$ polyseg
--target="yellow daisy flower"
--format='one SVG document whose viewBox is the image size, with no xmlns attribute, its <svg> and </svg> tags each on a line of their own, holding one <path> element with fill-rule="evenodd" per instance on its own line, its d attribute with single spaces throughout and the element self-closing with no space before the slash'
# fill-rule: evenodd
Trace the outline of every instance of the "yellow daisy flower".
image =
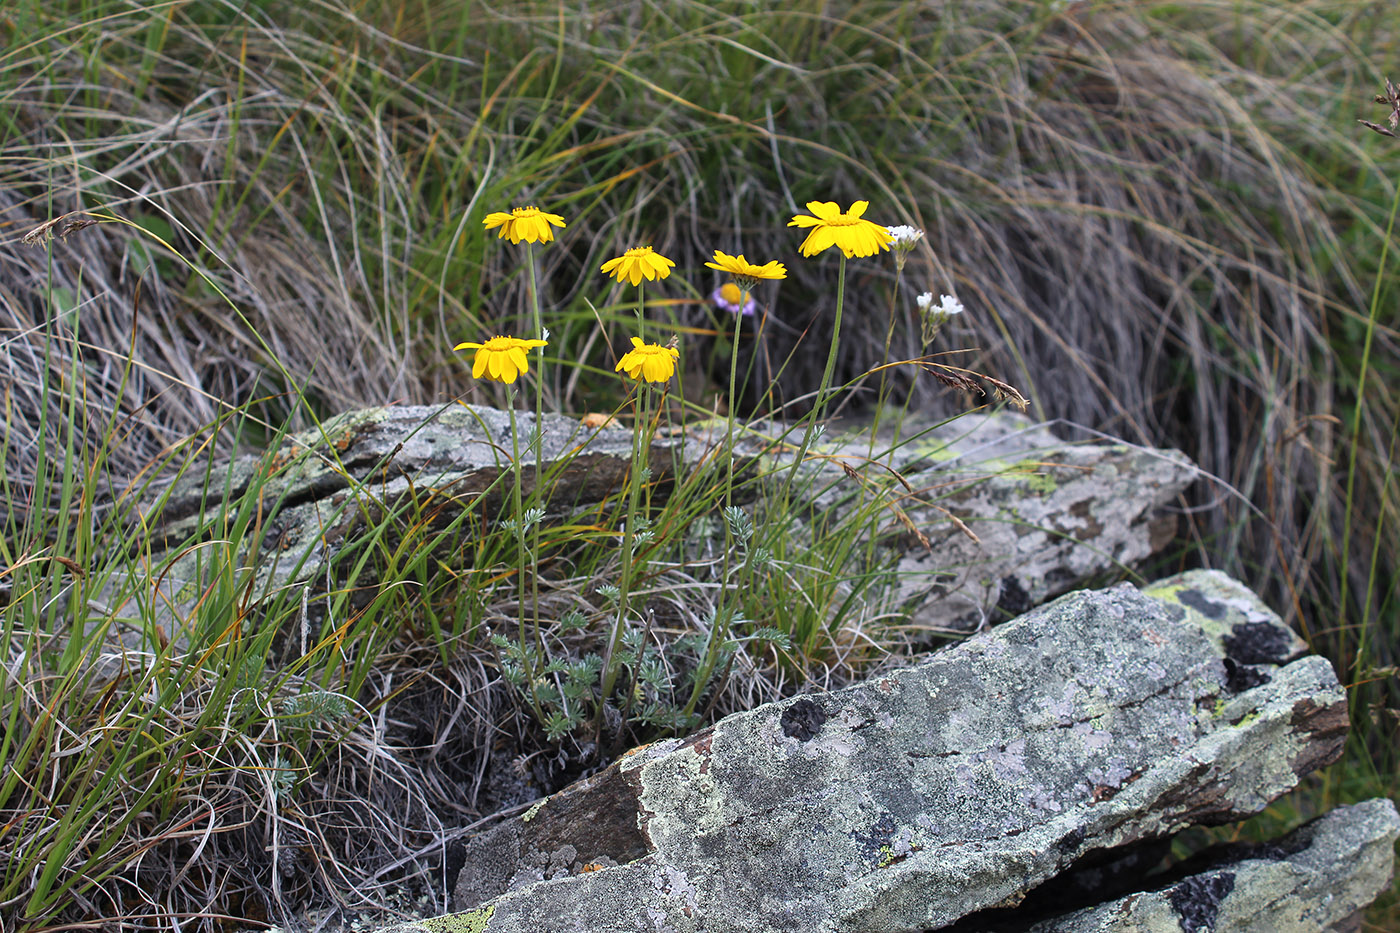
<svg viewBox="0 0 1400 933">
<path fill-rule="evenodd" d="M 871 256 L 889 248 L 893 238 L 888 229 L 862 217 L 870 202 L 861 200 L 854 202 L 848 212 L 842 212 L 836 202 L 808 202 L 806 206 L 813 216 L 795 215 L 788 225 L 812 229 L 799 249 L 804 256 L 810 257 L 832 246 L 838 247 L 847 258 Z"/>
<path fill-rule="evenodd" d="M 714 253 L 714 261 L 705 263 L 707 267 L 728 273 L 738 280 L 746 281 L 750 284 L 760 280 L 778 280 L 786 277 L 786 267 L 775 260 L 760 266 L 747 261 L 743 255 L 731 256 L 717 250 Z"/>
<path fill-rule="evenodd" d="M 528 373 L 528 359 L 525 350 L 548 345 L 545 340 L 531 340 L 500 336 L 495 336 L 484 343 L 466 342 L 454 346 L 455 350 L 476 349 L 472 372 L 473 378 L 483 378 L 508 384 L 513 384 L 518 375 Z"/>
<path fill-rule="evenodd" d="M 618 282 L 630 281 L 632 285 L 639 285 L 644 277 L 647 281 L 663 279 L 667 277 L 675 263 L 655 252 L 650 246 L 629 249 L 621 256 L 608 261 L 600 268 L 603 273 L 613 275 Z"/>
<path fill-rule="evenodd" d="M 615 371 L 621 372 L 625 371 L 631 378 L 652 383 L 660 383 L 669 380 L 674 374 L 679 354 L 676 348 L 663 346 L 653 343 L 644 343 L 640 338 L 631 337 L 633 349 L 627 352 L 618 362 Z"/>
<path fill-rule="evenodd" d="M 523 240 L 528 243 L 543 242 L 551 242 L 554 238 L 554 232 L 551 225 L 563 228 L 566 224 L 562 216 L 544 212 L 533 206 L 513 208 L 511 212 L 494 212 L 487 215 L 483 222 L 487 230 L 501 228 L 497 238 L 509 238 L 514 245 Z"/>
</svg>

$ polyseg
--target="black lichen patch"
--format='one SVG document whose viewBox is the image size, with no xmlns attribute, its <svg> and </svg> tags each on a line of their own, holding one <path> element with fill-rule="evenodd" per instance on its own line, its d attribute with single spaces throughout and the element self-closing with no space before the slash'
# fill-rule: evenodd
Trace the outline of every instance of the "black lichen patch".
<svg viewBox="0 0 1400 933">
<path fill-rule="evenodd" d="M 1019 580 L 1013 576 L 1005 576 L 1000 583 L 1000 592 L 997 607 L 1009 617 L 1016 617 L 1033 608 L 1030 596 Z"/>
<path fill-rule="evenodd" d="M 1168 899 L 1177 915 L 1184 933 L 1210 933 L 1214 930 L 1220 902 L 1233 891 L 1235 875 L 1229 871 L 1206 877 L 1198 876 L 1189 878 L 1174 887 L 1168 894 Z"/>
<path fill-rule="evenodd" d="M 1271 678 L 1268 674 L 1256 667 L 1240 664 L 1228 657 L 1223 661 L 1227 673 L 1226 688 L 1232 693 L 1237 694 L 1249 689 L 1270 682 Z"/>
<path fill-rule="evenodd" d="M 1055 848 L 1061 855 L 1068 856 L 1078 851 L 1086 835 L 1084 827 L 1076 827 L 1055 842 Z"/>
<path fill-rule="evenodd" d="M 1278 664 L 1287 661 L 1292 649 L 1292 640 L 1286 630 L 1266 622 L 1250 622 L 1236 626 L 1231 634 L 1224 639 L 1227 657 L 1241 664 Z"/>
<path fill-rule="evenodd" d="M 867 856 L 872 859 L 876 859 L 880 856 L 882 848 L 889 846 L 893 838 L 898 826 L 893 814 L 885 812 L 866 829 L 853 832 L 852 837 L 862 848 Z"/>
<path fill-rule="evenodd" d="M 818 704 L 805 697 L 796 701 L 782 713 L 780 722 L 785 735 L 805 742 L 816 736 L 827 719 L 826 714 Z"/>
<path fill-rule="evenodd" d="M 1191 589 L 1185 589 L 1178 594 L 1179 601 L 1189 607 L 1196 610 L 1212 620 L 1219 620 L 1225 617 L 1226 611 L 1226 606 L 1210 600 L 1197 590 Z"/>
</svg>

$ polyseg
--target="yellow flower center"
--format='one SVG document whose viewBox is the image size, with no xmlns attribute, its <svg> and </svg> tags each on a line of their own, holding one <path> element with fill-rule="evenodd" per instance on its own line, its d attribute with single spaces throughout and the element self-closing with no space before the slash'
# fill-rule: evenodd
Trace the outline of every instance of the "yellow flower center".
<svg viewBox="0 0 1400 933">
<path fill-rule="evenodd" d="M 720 289 L 721 298 L 726 302 L 730 304 L 739 304 L 744 295 L 742 291 L 734 282 L 727 282 L 722 285 Z"/>
</svg>

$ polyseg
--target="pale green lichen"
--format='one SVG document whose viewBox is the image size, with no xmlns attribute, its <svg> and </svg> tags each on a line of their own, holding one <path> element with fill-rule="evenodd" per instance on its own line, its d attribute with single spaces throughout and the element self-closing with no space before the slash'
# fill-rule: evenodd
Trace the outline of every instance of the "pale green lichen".
<svg viewBox="0 0 1400 933">
<path fill-rule="evenodd" d="M 538 801 L 527 810 L 522 817 L 522 822 L 529 823 L 549 801 L 549 797 L 547 796 Z"/>
<path fill-rule="evenodd" d="M 1236 728 L 1247 728 L 1263 716 L 1258 710 L 1251 710 L 1237 721 L 1230 724 Z"/>
<path fill-rule="evenodd" d="M 432 933 L 486 933 L 489 922 L 496 909 L 494 905 L 466 912 L 427 919 L 411 926 L 424 929 Z"/>
<path fill-rule="evenodd" d="M 1025 484 L 1029 491 L 1042 496 L 1052 494 L 1058 487 L 1058 482 L 1054 476 L 1044 471 L 1045 464 L 1040 461 L 1024 460 L 1012 465 L 1010 472 L 1014 474 L 1020 474 L 1025 476 Z"/>
<path fill-rule="evenodd" d="M 1222 639 L 1232 631 L 1232 626 L 1227 619 L 1213 619 L 1180 599 L 1181 593 L 1188 591 L 1200 592 L 1200 587 L 1193 582 L 1179 583 L 1155 584 L 1140 590 L 1145 596 L 1180 607 L 1185 613 L 1190 624 L 1205 633 L 1220 655 L 1224 656 Z"/>
</svg>

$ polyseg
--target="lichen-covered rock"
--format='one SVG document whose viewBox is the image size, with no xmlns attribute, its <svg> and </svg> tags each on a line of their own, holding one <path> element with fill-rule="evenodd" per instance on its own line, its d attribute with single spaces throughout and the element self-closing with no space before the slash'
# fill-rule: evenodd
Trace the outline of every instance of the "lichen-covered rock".
<svg viewBox="0 0 1400 933">
<path fill-rule="evenodd" d="M 389 515 L 409 516 L 402 523 L 442 530 L 447 541 L 466 512 L 495 521 L 509 492 L 513 445 L 509 412 L 465 403 L 446 406 L 402 406 L 352 411 L 330 419 L 318 428 L 288 437 L 261 456 L 242 456 L 205 474 L 185 476 L 139 520 L 143 542 L 156 555 L 167 549 L 181 549 L 169 567 L 153 558 L 150 585 L 159 591 L 144 605 L 178 628 L 210 579 L 217 578 L 221 561 L 251 572 L 253 580 L 239 586 L 255 603 L 289 587 L 333 588 L 348 572 L 335 562 L 351 548 L 364 544 L 365 533 Z M 597 502 L 619 490 L 631 461 L 632 431 L 619 426 L 587 427 L 577 419 L 547 414 L 542 421 L 541 454 L 551 507 L 564 512 Z M 228 526 L 244 520 L 259 533 L 242 540 L 256 541 L 256 554 L 248 547 L 224 556 L 217 548 L 188 546 L 220 527 L 219 514 Z M 534 413 L 517 411 L 516 421 L 521 441 L 522 485 L 528 495 L 535 485 L 535 458 L 525 449 L 534 431 Z M 667 476 L 681 439 L 662 434 L 653 441 L 650 458 L 659 479 Z M 384 539 L 379 545 L 392 550 L 396 542 Z"/>
<path fill-rule="evenodd" d="M 1394 844 L 1400 832 L 1400 818 L 1392 801 L 1381 799 L 1335 809 L 1271 844 L 1229 848 L 1213 855 L 1211 864 L 1172 882 L 1032 925 L 1026 933 L 1175 933 L 1203 931 L 1214 933 L 1316 933 L 1340 929 L 1389 885 L 1394 867 Z"/>
<path fill-rule="evenodd" d="M 910 462 L 903 471 L 912 491 L 905 501 L 906 515 L 928 536 L 928 546 L 910 539 L 897 568 L 903 600 L 910 609 L 910 625 L 923 630 L 966 632 L 1001 618 L 1015 616 L 1102 573 L 1131 568 L 1166 547 L 1177 533 L 1176 515 L 1166 510 L 1199 473 L 1183 453 L 1111 443 L 1071 444 L 1052 438 L 1045 429 L 1012 431 L 1016 420 L 1004 415 L 932 460 Z"/>
<path fill-rule="evenodd" d="M 1200 473 L 1183 453 L 1104 441 L 1073 443 L 1057 438 L 1048 427 L 1011 412 L 976 412 L 933 427 L 906 426 L 905 438 L 891 452 L 887 437 L 872 445 L 868 431 L 852 430 L 816 445 L 795 486 L 811 496 L 805 504 L 819 513 L 864 506 L 846 476 L 887 470 L 901 481 L 885 503 L 887 535 L 882 542 L 897 551 L 892 574 L 897 581 L 892 599 L 909 613 L 909 628 L 934 633 L 967 633 L 1018 614 L 1098 577 L 1128 570 L 1165 548 L 1175 537 L 1178 522 L 1169 507 Z M 780 437 L 783 425 L 767 425 L 740 438 L 739 450 L 765 454 L 765 474 L 774 486 L 784 483 L 792 452 L 782 447 L 764 453 L 754 437 Z M 703 435 L 712 443 L 722 424 Z"/>
<path fill-rule="evenodd" d="M 889 468 L 903 476 L 902 495 L 883 506 L 890 518 L 882 545 L 898 549 L 894 601 L 909 610 L 911 626 L 931 631 L 970 631 L 999 613 L 1009 617 L 1103 573 L 1121 570 L 1157 552 L 1171 540 L 1176 521 L 1162 509 L 1195 478 L 1196 471 L 1182 454 L 1107 443 L 1068 444 L 1021 416 L 973 414 L 922 432 L 873 464 L 868 435 L 856 433 L 827 442 L 804 466 L 795 512 L 849 508 L 863 488 L 851 475 Z M 513 450 L 509 412 L 455 403 L 448 406 L 387 407 L 345 413 L 312 430 L 285 438 L 276 448 L 183 479 L 138 518 L 141 539 L 152 555 L 142 605 L 175 631 L 225 565 L 240 569 L 239 593 L 255 602 L 293 587 L 335 588 L 357 562 L 352 550 L 387 515 L 413 516 L 403 524 L 444 530 L 442 548 L 451 546 L 451 530 L 466 512 L 496 520 L 508 487 Z M 548 485 L 545 504 L 554 516 L 566 516 L 617 493 L 630 463 L 632 432 L 619 425 L 591 428 L 563 415 L 546 415 L 542 422 L 542 460 Z M 650 458 L 656 481 L 717 461 L 716 451 L 726 436 L 724 425 L 711 422 L 653 439 Z M 785 426 L 737 432 L 735 450 L 742 477 L 765 472 L 770 482 L 744 485 L 744 495 L 760 495 L 785 479 L 794 451 L 780 440 Z M 217 544 L 241 520 L 257 530 L 236 553 L 224 553 Z M 534 488 L 534 457 L 523 454 L 522 482 L 527 494 Z M 534 413 L 516 413 L 523 446 L 534 431 Z M 168 548 L 177 558 L 167 565 L 160 557 Z"/>
<path fill-rule="evenodd" d="M 1158 837 L 1193 823 L 1219 823 L 1249 815 L 1339 754 L 1347 723 L 1343 694 L 1329 664 L 1317 657 L 1296 658 L 1298 643 L 1276 617 L 1233 581 L 1215 572 L 1193 572 L 1155 586 L 1151 597 L 1127 585 L 1067 596 L 909 667 L 835 693 L 804 696 L 737 714 L 685 739 L 649 745 L 470 842 L 457 890 L 458 908 L 491 911 L 486 930 L 884 931 L 932 929 L 984 908 L 1010 905 L 1087 853 Z"/>
</svg>

